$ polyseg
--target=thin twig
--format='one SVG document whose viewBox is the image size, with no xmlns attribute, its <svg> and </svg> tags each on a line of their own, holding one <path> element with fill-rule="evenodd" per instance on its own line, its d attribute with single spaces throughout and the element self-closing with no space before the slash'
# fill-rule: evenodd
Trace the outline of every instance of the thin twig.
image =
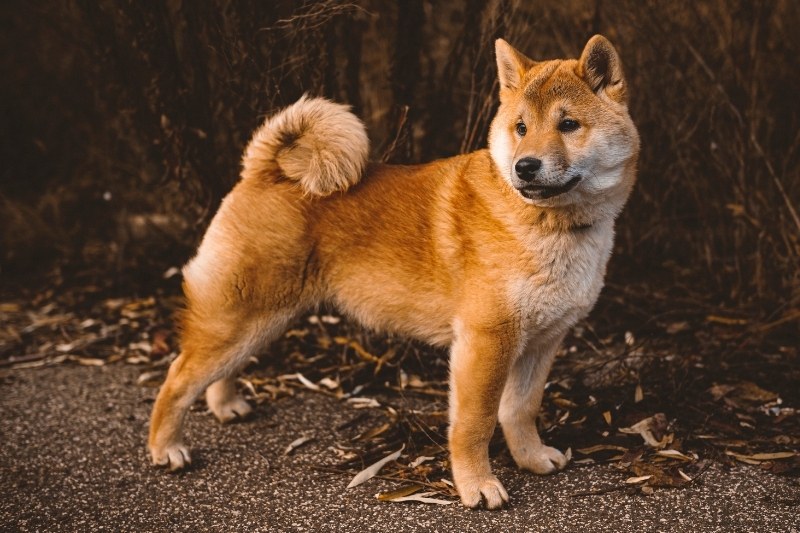
<svg viewBox="0 0 800 533">
<path fill-rule="evenodd" d="M 447 494 L 440 487 L 428 482 L 421 481 L 414 479 L 406 479 L 392 476 L 382 475 L 375 475 L 373 478 L 390 481 L 401 482 L 412 484 L 416 484 L 424 486 L 443 494 Z M 335 468 L 317 465 L 311 467 L 319 471 L 336 474 L 353 476 L 358 473 Z"/>
</svg>

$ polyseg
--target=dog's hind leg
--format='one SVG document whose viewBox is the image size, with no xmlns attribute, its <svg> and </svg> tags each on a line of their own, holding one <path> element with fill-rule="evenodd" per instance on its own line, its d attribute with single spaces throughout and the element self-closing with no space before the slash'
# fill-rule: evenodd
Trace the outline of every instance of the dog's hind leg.
<svg viewBox="0 0 800 533">
<path fill-rule="evenodd" d="M 153 463 L 177 470 L 192 462 L 187 447 L 183 444 L 182 429 L 186 413 L 197 398 L 210 384 L 215 383 L 209 395 L 209 403 L 218 419 L 227 409 L 243 416 L 250 408 L 243 399 L 236 394 L 232 376 L 246 364 L 247 360 L 279 335 L 294 315 L 282 312 L 279 316 L 273 315 L 269 320 L 212 328 L 191 321 L 187 322 L 183 336 L 183 351 L 170 367 L 167 378 L 158 395 L 152 412 L 149 440 L 149 447 Z"/>
<path fill-rule="evenodd" d="M 221 423 L 225 423 L 240 419 L 244 419 L 252 412 L 252 408 L 244 398 L 238 394 L 236 386 L 236 376 L 247 361 L 244 361 L 242 365 L 233 371 L 231 375 L 218 380 L 209 385 L 206 391 L 206 401 L 210 410 Z"/>
<path fill-rule="evenodd" d="M 499 420 L 508 446 L 513 458 L 519 467 L 540 474 L 548 474 L 564 468 L 567 462 L 566 456 L 558 450 L 543 444 L 537 430 L 536 422 L 547 378 L 562 337 L 558 337 L 557 342 L 549 342 L 542 344 L 534 344 L 528 347 L 523 355 L 514 362 L 510 369 L 501 400 L 499 411 Z"/>
</svg>

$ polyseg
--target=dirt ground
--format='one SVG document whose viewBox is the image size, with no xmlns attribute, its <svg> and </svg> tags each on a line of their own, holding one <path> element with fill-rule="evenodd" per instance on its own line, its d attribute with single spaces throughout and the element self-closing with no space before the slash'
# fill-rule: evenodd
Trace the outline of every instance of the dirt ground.
<svg viewBox="0 0 800 533">
<path fill-rule="evenodd" d="M 572 465 L 564 472 L 544 478 L 516 471 L 501 456 L 492 463 L 511 494 L 511 506 L 498 512 L 468 510 L 458 505 L 380 502 L 373 496 L 397 484 L 376 478 L 350 490 L 345 488 L 350 477 L 318 470 L 330 448 L 343 437 L 334 429 L 360 415 L 363 411 L 331 397 L 305 390 L 258 407 L 255 418 L 245 423 L 222 426 L 201 408 L 189 414 L 188 437 L 196 456 L 192 470 L 174 476 L 149 466 L 145 449 L 147 419 L 156 388 L 136 386 L 140 370 L 128 365 L 89 366 L 59 365 L 50 367 L 4 372 L 0 387 L 0 521 L 5 531 L 467 531 L 676 531 L 706 532 L 759 531 L 800 532 L 800 486 L 797 479 L 777 476 L 758 467 L 739 464 L 729 467 L 714 463 L 696 482 L 682 489 L 657 488 L 648 496 L 639 491 L 617 490 L 629 475 L 611 465 Z M 314 439 L 285 456 L 284 449 L 301 434 Z M 596 495 L 576 496 L 594 490 Z"/>
</svg>

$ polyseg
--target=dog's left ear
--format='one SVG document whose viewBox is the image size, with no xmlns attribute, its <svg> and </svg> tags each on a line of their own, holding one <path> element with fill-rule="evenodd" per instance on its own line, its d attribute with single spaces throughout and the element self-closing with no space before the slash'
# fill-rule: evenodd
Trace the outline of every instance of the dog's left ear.
<svg viewBox="0 0 800 533">
<path fill-rule="evenodd" d="M 620 58 L 613 45 L 602 35 L 595 35 L 587 43 L 579 60 L 579 75 L 584 78 L 595 93 L 604 92 L 609 98 L 622 104 L 627 104 L 627 92 Z"/>
</svg>

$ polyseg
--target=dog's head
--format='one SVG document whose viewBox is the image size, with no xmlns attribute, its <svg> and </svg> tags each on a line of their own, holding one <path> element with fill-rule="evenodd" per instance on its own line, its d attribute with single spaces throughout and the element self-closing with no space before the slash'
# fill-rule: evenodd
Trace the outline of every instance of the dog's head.
<svg viewBox="0 0 800 533">
<path fill-rule="evenodd" d="M 618 54 L 607 38 L 597 35 L 588 40 L 579 60 L 556 60 L 536 62 L 523 55 L 500 38 L 495 42 L 500 88 L 500 108 L 491 126 L 489 141 L 491 155 L 501 175 L 520 195 L 526 202 L 544 207 L 594 203 L 616 197 L 623 203 L 633 184 L 636 160 L 639 148 L 639 137 L 627 109 L 627 88 Z"/>
</svg>

